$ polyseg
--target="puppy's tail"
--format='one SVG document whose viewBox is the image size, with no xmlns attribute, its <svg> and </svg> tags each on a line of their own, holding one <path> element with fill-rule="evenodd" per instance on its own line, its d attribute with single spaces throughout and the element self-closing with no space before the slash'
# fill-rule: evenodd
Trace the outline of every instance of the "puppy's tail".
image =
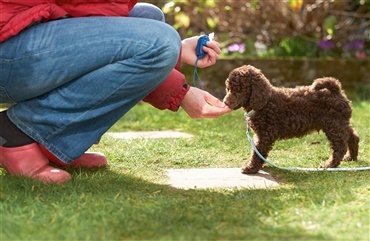
<svg viewBox="0 0 370 241">
<path fill-rule="evenodd" d="M 340 81 L 334 78 L 330 77 L 326 77 L 324 78 L 320 78 L 315 80 L 311 87 L 313 91 L 318 91 L 326 89 L 330 91 L 333 94 L 341 94 L 341 85 Z"/>
</svg>

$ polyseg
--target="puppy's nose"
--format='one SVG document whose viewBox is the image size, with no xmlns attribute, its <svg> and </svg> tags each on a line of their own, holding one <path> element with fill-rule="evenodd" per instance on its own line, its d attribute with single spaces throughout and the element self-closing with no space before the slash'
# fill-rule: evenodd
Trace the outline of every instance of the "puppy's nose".
<svg viewBox="0 0 370 241">
<path fill-rule="evenodd" d="M 229 101 L 225 98 L 224 97 L 223 102 L 224 104 L 229 107 L 231 106 Z"/>
</svg>

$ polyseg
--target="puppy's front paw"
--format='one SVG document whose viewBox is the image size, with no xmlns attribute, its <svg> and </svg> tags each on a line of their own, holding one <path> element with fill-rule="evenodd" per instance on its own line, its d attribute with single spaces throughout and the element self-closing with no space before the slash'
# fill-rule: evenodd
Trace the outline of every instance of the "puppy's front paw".
<svg viewBox="0 0 370 241">
<path fill-rule="evenodd" d="M 244 174 L 254 174 L 258 173 L 259 169 L 260 168 L 253 167 L 246 165 L 247 166 L 243 166 L 241 170 L 241 173 Z"/>
</svg>

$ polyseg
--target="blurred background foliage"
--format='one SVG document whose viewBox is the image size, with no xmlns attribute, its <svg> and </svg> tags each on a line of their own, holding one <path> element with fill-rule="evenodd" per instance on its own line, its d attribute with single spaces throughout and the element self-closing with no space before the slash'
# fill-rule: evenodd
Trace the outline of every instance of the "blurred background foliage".
<svg viewBox="0 0 370 241">
<path fill-rule="evenodd" d="M 227 0 L 223 1 L 213 0 L 186 1 L 182 0 L 165 1 L 148 0 L 147 2 L 152 3 L 161 8 L 165 14 L 167 23 L 177 29 L 182 38 L 193 36 L 205 33 L 215 32 L 216 39 L 220 42 L 223 48 L 223 56 L 249 57 L 254 56 L 270 58 L 271 57 L 332 57 L 365 59 L 370 57 L 370 0 L 249 0 L 239 1 Z"/>
</svg>

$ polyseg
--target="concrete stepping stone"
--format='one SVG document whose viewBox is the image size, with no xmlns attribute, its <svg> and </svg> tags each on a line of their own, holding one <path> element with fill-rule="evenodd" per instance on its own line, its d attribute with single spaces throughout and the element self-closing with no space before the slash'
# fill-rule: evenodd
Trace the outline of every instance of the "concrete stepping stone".
<svg viewBox="0 0 370 241">
<path fill-rule="evenodd" d="M 168 130 L 169 131 L 149 131 L 129 132 L 108 132 L 107 135 L 114 137 L 112 138 L 123 139 L 148 139 L 169 138 L 191 138 L 194 136 L 193 135 L 181 132 Z"/>
<path fill-rule="evenodd" d="M 166 173 L 169 178 L 168 184 L 174 187 L 183 189 L 206 188 L 254 188 L 256 189 L 274 187 L 279 185 L 269 173 L 260 170 L 259 173 L 252 175 L 241 174 L 240 168 L 202 168 L 200 169 L 170 169 L 166 170 Z M 169 138 L 192 138 L 193 135 L 181 132 L 168 130 L 169 131 L 150 131 L 128 132 L 109 132 L 106 134 L 118 139 L 146 139 Z"/>
<path fill-rule="evenodd" d="M 241 168 L 202 168 L 200 169 L 169 169 L 165 172 L 169 178 L 168 184 L 174 187 L 179 188 L 185 189 L 206 188 L 248 188 L 259 189 L 279 186 L 275 179 L 268 173 L 260 170 L 259 173 L 251 175 L 241 174 Z"/>
</svg>

